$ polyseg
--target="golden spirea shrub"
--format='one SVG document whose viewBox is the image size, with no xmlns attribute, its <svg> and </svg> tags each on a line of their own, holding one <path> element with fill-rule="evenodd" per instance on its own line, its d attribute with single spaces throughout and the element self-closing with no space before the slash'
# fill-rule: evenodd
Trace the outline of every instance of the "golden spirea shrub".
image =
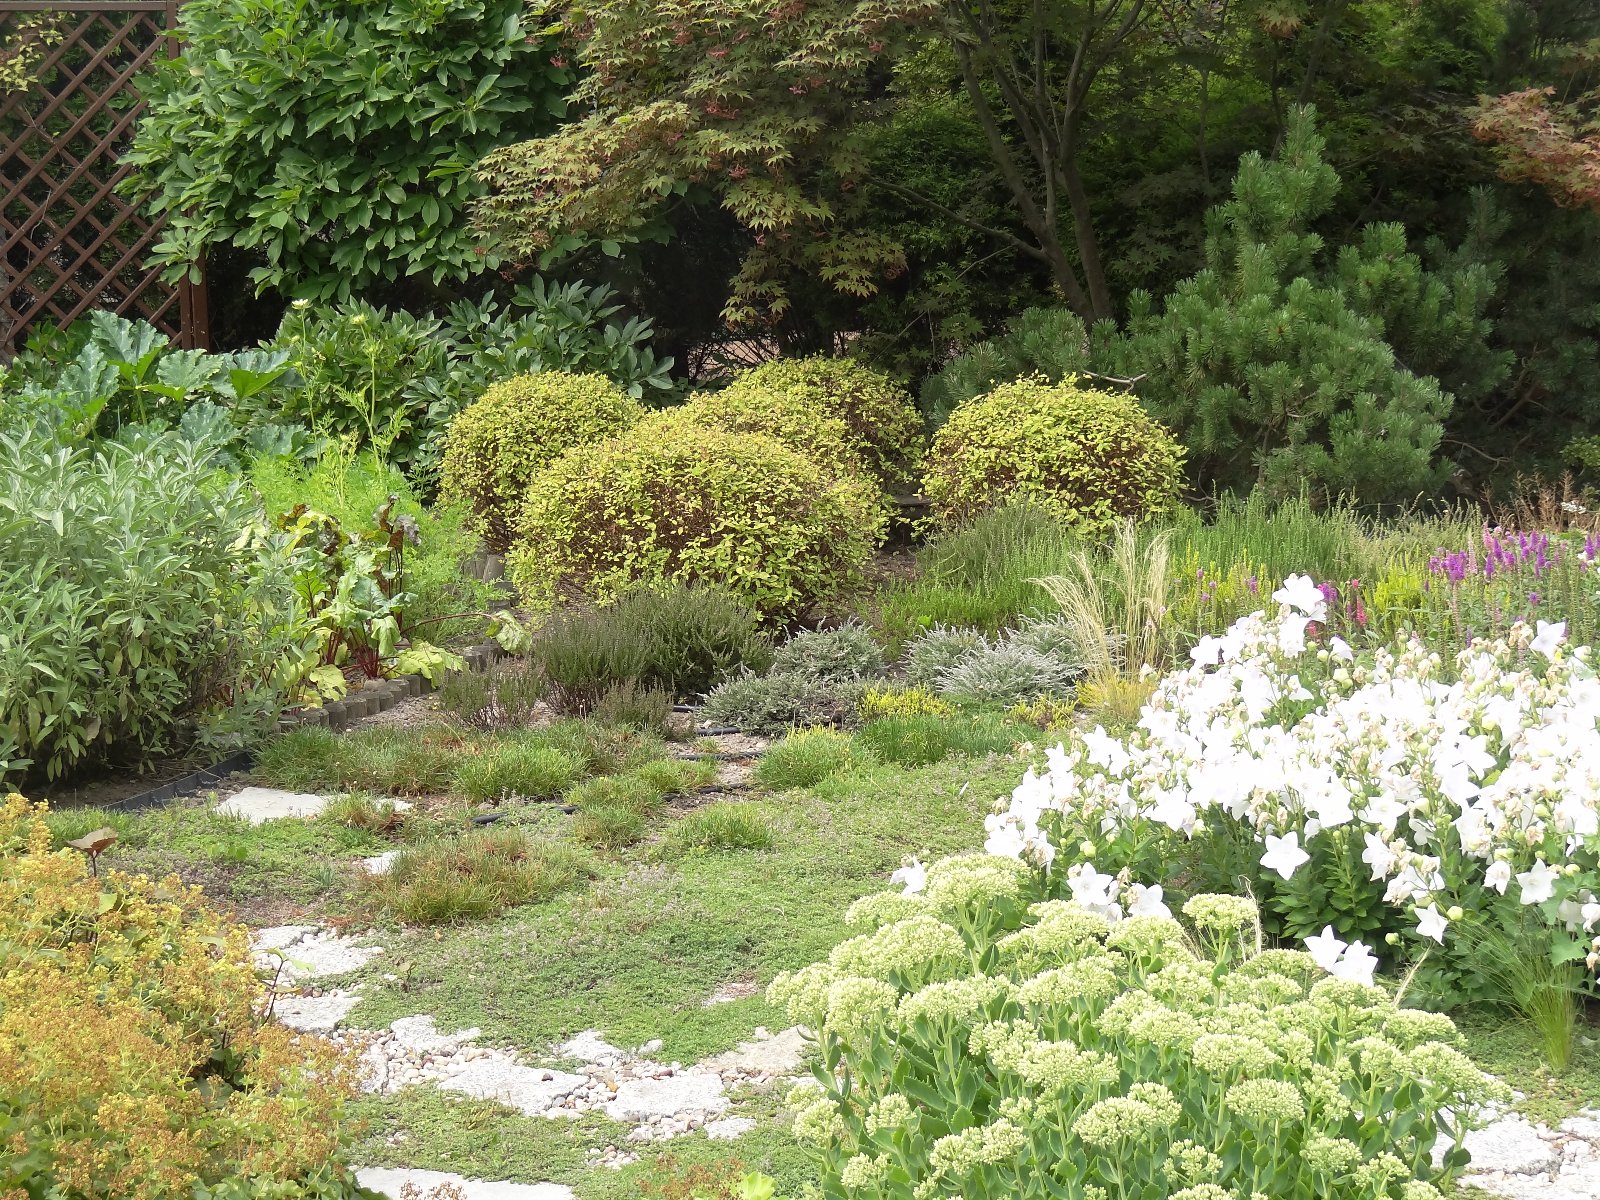
<svg viewBox="0 0 1600 1200">
<path fill-rule="evenodd" d="M 890 485 L 911 483 L 924 452 L 923 421 L 908 392 L 891 379 L 848 359 L 812 357 L 774 360 L 739 374 L 723 393 L 729 403 L 741 403 L 742 393 L 781 394 L 787 407 L 812 411 L 843 423 L 851 448 L 881 480 Z"/>
<path fill-rule="evenodd" d="M 1185 451 L 1166 428 L 1147 415 L 1133 398 L 1078 386 L 1073 380 L 1051 385 L 1039 380 L 1021 380 L 960 404 L 932 441 L 923 487 L 941 526 L 960 526 L 985 510 L 1024 498 L 1054 512 L 1067 523 L 1089 530 L 1105 529 L 1120 518 L 1142 519 L 1170 509 L 1178 502 Z"/>
<path fill-rule="evenodd" d="M 546 372 L 509 378 L 489 387 L 481 398 L 453 417 L 447 431 L 441 471 L 441 497 L 448 501 L 464 501 L 472 510 L 476 527 L 493 549 L 504 550 L 511 543 L 516 516 L 528 485 L 538 472 L 568 449 L 620 434 L 635 424 L 646 413 L 644 408 L 605 376 Z"/>
<path fill-rule="evenodd" d="M 867 464 L 844 422 L 819 410 L 809 401 L 782 390 L 753 385 L 697 394 L 659 419 L 680 420 L 730 433 L 757 434 L 771 437 L 835 474 L 868 476 Z"/>
<path fill-rule="evenodd" d="M 876 486 L 859 478 L 838 476 L 770 437 L 706 428 L 684 420 L 651 420 L 625 436 L 568 451 L 530 484 L 511 558 L 511 577 L 529 606 L 548 609 L 565 589 L 605 603 L 631 587 L 661 588 L 692 581 L 719 585 L 770 617 L 788 617 L 852 584 L 882 538 L 885 521 Z"/>
<path fill-rule="evenodd" d="M 328 1043 L 259 1019 L 263 988 L 253 967 L 248 932 L 205 907 L 198 889 L 113 871 L 94 878 L 84 855 L 69 849 L 53 853 L 41 806 L 13 793 L 0 802 L 0 1197 L 9 1200 L 338 1200 L 363 1194 L 339 1160 L 342 1108 L 358 1084 L 354 1062 Z"/>
</svg>

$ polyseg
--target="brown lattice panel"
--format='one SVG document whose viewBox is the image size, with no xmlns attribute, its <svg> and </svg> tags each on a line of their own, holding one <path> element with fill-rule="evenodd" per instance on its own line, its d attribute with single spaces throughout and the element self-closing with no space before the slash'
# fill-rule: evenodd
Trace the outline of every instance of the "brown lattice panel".
<svg viewBox="0 0 1600 1200">
<path fill-rule="evenodd" d="M 46 13 L 56 32 L 29 72 L 32 82 L 25 90 L 0 91 L 0 358 L 19 348 L 30 326 L 49 323 L 63 328 L 96 307 L 147 320 L 186 346 L 205 344 L 204 291 L 195 285 L 165 283 L 144 264 L 162 226 L 115 190 L 130 170 L 120 160 L 144 104 L 133 83 L 136 76 L 158 54 L 172 52 L 177 0 L 0 0 L 0 47 L 21 36 L 23 23 Z"/>
</svg>

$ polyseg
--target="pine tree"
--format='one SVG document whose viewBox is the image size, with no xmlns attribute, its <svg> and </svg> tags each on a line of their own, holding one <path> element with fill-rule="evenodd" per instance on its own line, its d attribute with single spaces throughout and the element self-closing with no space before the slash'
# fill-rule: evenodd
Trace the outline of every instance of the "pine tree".
<svg viewBox="0 0 1600 1200">
<path fill-rule="evenodd" d="M 1367 502 L 1403 502 L 1436 491 L 1449 468 L 1436 457 L 1453 400 L 1436 379 L 1403 366 L 1385 332 L 1389 321 L 1415 345 L 1441 339 L 1460 348 L 1480 347 L 1487 329 L 1481 315 L 1494 281 L 1482 271 L 1453 280 L 1427 274 L 1396 226 L 1374 226 L 1335 256 L 1329 255 L 1313 224 L 1330 209 L 1339 189 L 1339 176 L 1325 160 L 1310 108 L 1293 113 L 1282 150 L 1272 161 L 1252 152 L 1241 161 L 1230 199 L 1208 212 L 1204 268 L 1175 289 L 1158 311 L 1148 294 L 1135 294 L 1125 337 L 1113 350 L 1119 372 L 1140 375 L 1139 398 L 1184 441 L 1200 483 L 1218 488 L 1260 486 L 1281 494 L 1308 488 L 1324 496 L 1348 495 Z"/>
</svg>

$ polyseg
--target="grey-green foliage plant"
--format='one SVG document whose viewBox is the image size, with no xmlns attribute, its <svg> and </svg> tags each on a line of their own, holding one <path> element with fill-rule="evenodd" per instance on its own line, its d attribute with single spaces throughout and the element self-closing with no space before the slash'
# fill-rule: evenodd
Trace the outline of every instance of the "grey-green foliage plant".
<svg viewBox="0 0 1600 1200">
<path fill-rule="evenodd" d="M 238 481 L 207 469 L 208 451 L 169 436 L 135 448 L 120 445 L 68 446 L 34 428 L 0 435 L 0 451 L 11 465 L 12 480 L 0 498 L 0 757 L 28 761 L 35 773 L 54 779 L 81 765 L 113 755 L 138 760 L 173 749 L 195 734 L 197 721 L 209 706 L 239 700 L 260 684 L 256 704 L 270 700 L 275 630 L 292 599 L 285 574 L 241 541 L 257 516 L 252 496 Z"/>
<path fill-rule="evenodd" d="M 949 698 L 977 703 L 1010 704 L 1038 699 L 1042 696 L 1069 696 L 1084 670 L 1078 661 L 1057 651 L 1043 650 L 1027 643 L 1008 638 L 994 643 L 986 641 L 963 655 L 957 662 L 938 673 L 935 683 L 940 694 Z"/>
<path fill-rule="evenodd" d="M 1304 951 L 1260 949 L 1254 902 L 1231 896 L 1197 895 L 1186 904 L 1187 928 L 1144 893 L 1137 902 L 1151 911 L 1112 924 L 1104 913 L 1046 896 L 1040 873 L 1012 859 L 975 853 L 930 864 L 920 890 L 872 895 L 852 905 L 846 919 L 863 933 L 837 945 L 825 961 L 775 978 L 768 998 L 818 1037 L 815 1079 L 790 1094 L 795 1139 L 811 1150 L 822 1194 L 898 1200 L 1319 1200 L 1443 1200 L 1440 1188 L 1468 1159 L 1458 1140 L 1510 1091 L 1472 1064 L 1447 1016 L 1404 1008 L 1382 989 L 1327 975 Z M 1446 1151 L 1441 1168 L 1431 1158 L 1437 1140 Z"/>
<path fill-rule="evenodd" d="M 774 655 L 772 669 L 774 673 L 792 674 L 827 682 L 841 682 L 882 677 L 887 667 L 882 649 L 866 626 L 852 620 L 833 628 L 801 632 L 780 646 Z"/>
<path fill-rule="evenodd" d="M 148 103 L 127 160 L 138 168 L 133 184 L 168 221 L 153 258 L 175 278 L 192 269 L 211 246 L 228 245 L 257 252 L 261 262 L 250 274 L 258 290 L 318 300 L 342 300 L 391 283 L 415 280 L 424 287 L 468 279 L 499 264 L 464 221 L 463 210 L 484 190 L 472 167 L 490 149 L 553 129 L 562 114 L 571 73 L 516 0 L 356 0 L 191 0 L 182 10 L 180 57 L 158 56 L 138 86 Z"/>
<path fill-rule="evenodd" d="M 708 694 L 697 715 L 706 723 L 737 727 L 742 732 L 762 736 L 776 736 L 794 727 L 831 726 L 847 727 L 857 722 L 860 698 L 865 689 L 864 681 L 829 681 L 798 673 L 776 671 L 764 675 L 748 673 L 722 683 Z"/>
<path fill-rule="evenodd" d="M 177 430 L 193 443 L 210 442 L 217 450 L 243 438 L 226 422 L 226 409 L 252 403 L 269 412 L 295 380 L 285 351 L 266 348 L 219 354 L 174 348 L 169 337 L 144 321 L 127 319 L 105 310 L 95 310 L 69 330 L 34 340 L 0 382 L 5 424 L 10 427 L 26 422 L 57 431 L 67 441 L 117 433 L 131 426 Z M 252 441 L 261 444 L 293 438 L 289 430 L 267 422 Z"/>
</svg>

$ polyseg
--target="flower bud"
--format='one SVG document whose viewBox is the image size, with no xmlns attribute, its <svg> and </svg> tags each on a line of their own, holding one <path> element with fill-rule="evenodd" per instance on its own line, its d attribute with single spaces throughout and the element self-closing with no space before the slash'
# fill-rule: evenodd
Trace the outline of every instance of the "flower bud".
<svg viewBox="0 0 1600 1200">
<path fill-rule="evenodd" d="M 1464 916 L 1464 909 L 1458 905 L 1453 905 L 1447 910 L 1446 915 L 1449 920 L 1454 921 L 1460 921 Z"/>
<path fill-rule="evenodd" d="M 1386 935 L 1385 939 L 1386 943 L 1392 946 L 1397 946 L 1400 942 L 1400 937 L 1396 932 L 1391 932 Z"/>
<path fill-rule="evenodd" d="M 1081 855 L 1086 859 L 1091 858 L 1095 853 L 1096 849 L 1095 844 L 1091 841 L 1086 839 L 1080 843 L 1078 848 Z"/>
</svg>

